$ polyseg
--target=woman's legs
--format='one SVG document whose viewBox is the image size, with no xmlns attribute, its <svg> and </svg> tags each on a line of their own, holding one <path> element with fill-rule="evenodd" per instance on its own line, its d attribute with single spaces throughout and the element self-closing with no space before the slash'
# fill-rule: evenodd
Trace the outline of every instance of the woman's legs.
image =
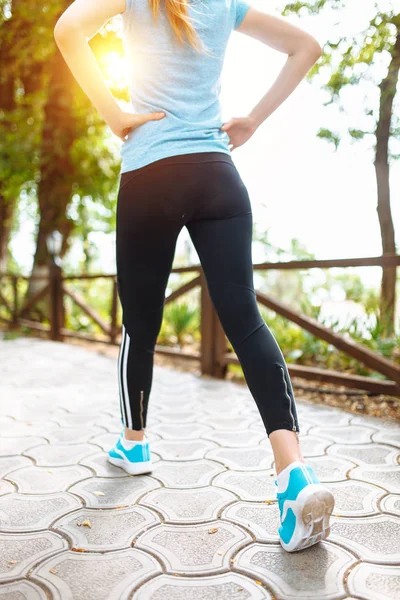
<svg viewBox="0 0 400 600">
<path fill-rule="evenodd" d="M 152 378 L 154 347 L 162 320 L 165 291 L 173 261 L 177 237 L 183 225 L 187 226 L 202 263 L 211 297 L 225 331 L 241 363 L 248 385 L 257 405 L 271 443 L 275 458 L 277 497 L 280 513 L 279 539 L 286 550 L 295 551 L 314 544 L 329 535 L 329 518 L 335 504 L 331 491 L 322 485 L 312 468 L 304 463 L 298 441 L 299 428 L 293 390 L 283 355 L 273 335 L 262 318 L 257 306 L 253 282 L 252 247 L 252 213 L 247 191 L 234 164 L 227 155 L 216 153 L 201 153 L 161 161 L 122 176 L 117 208 L 117 267 L 119 292 L 123 310 L 123 336 L 118 364 L 122 419 L 126 427 L 124 437 L 142 439 L 145 425 Z M 151 457 L 148 442 L 130 442 L 120 437 L 109 453 L 109 461 L 132 474 L 151 472 Z"/>
<path fill-rule="evenodd" d="M 152 379 L 154 348 L 162 320 L 165 291 L 173 261 L 177 238 L 183 225 L 187 227 L 204 269 L 211 297 L 227 336 L 239 358 L 250 390 L 255 400 L 273 448 L 278 472 L 292 461 L 302 459 L 297 436 L 299 428 L 293 391 L 284 358 L 274 337 L 259 312 L 254 291 L 252 257 L 252 213 L 248 193 L 233 162 L 225 155 L 203 153 L 197 156 L 176 157 L 183 163 L 174 164 L 174 158 L 162 160 L 142 169 L 122 175 L 117 207 L 117 268 L 119 293 L 123 310 L 123 335 L 118 363 L 121 410 L 127 438 L 143 439 Z"/>
<path fill-rule="evenodd" d="M 299 428 L 295 400 L 290 378 L 283 355 L 273 335 L 260 314 L 256 300 L 253 281 L 252 248 L 252 212 L 247 190 L 233 165 L 217 164 L 210 166 L 204 174 L 209 200 L 205 201 L 187 227 L 205 273 L 210 295 L 225 332 L 239 359 L 249 388 L 255 400 L 262 418 L 274 452 L 277 473 L 294 460 L 304 460 L 300 449 L 298 437 Z"/>
<path fill-rule="evenodd" d="M 118 197 L 116 229 L 116 251 L 118 290 L 122 308 L 122 337 L 118 362 L 118 382 L 119 386 L 121 415 L 125 430 L 125 438 L 131 440 L 143 440 L 149 399 L 152 384 L 154 348 L 162 321 L 165 291 L 173 261 L 177 237 L 183 225 L 176 220 L 171 220 L 165 210 L 168 199 L 163 186 L 156 185 L 152 180 L 152 169 L 145 168 L 122 175 Z"/>
</svg>

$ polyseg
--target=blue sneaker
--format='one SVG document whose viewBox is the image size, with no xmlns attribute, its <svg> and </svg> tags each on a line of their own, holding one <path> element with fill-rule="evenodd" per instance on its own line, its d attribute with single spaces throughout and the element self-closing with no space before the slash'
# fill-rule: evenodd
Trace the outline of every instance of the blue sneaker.
<svg viewBox="0 0 400 600">
<path fill-rule="evenodd" d="M 134 475 L 152 472 L 152 463 L 149 444 L 145 437 L 143 441 L 138 442 L 130 448 L 126 449 L 123 444 L 123 434 L 121 433 L 116 443 L 108 452 L 108 461 L 114 465 L 120 467 L 130 474 Z"/>
<path fill-rule="evenodd" d="M 330 530 L 329 520 L 335 504 L 334 496 L 329 489 L 321 484 L 312 467 L 303 463 L 292 468 L 289 473 L 288 483 L 285 490 L 276 494 L 280 512 L 280 526 L 278 530 L 281 545 L 288 552 L 297 551 L 310 546 L 328 537 Z M 278 485 L 277 478 L 274 485 Z"/>
</svg>

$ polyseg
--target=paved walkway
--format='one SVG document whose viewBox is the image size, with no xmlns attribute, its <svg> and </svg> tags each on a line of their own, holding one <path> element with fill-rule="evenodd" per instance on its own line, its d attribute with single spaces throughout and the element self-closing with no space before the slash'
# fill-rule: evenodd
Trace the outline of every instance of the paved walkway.
<svg viewBox="0 0 400 600">
<path fill-rule="evenodd" d="M 335 493 L 336 505 L 329 539 L 296 553 L 284 552 L 277 537 L 278 509 L 275 499 L 273 456 L 257 409 L 247 387 L 156 367 L 147 429 L 155 468 L 150 475 L 132 476 L 106 462 L 106 452 L 121 430 L 115 360 L 71 345 L 24 338 L 0 342 L 1 403 L 0 433 L 0 600 L 123 600 L 158 600 L 367 599 L 400 599 L 400 425 L 298 401 L 303 453 L 320 478 Z"/>
</svg>

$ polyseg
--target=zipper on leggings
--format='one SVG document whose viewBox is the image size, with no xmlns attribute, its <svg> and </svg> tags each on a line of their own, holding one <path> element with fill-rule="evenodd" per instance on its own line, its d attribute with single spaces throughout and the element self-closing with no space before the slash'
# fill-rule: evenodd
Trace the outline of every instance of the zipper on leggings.
<svg viewBox="0 0 400 600">
<path fill-rule="evenodd" d="M 287 384 L 284 372 L 284 370 L 281 366 L 280 368 L 282 372 L 282 375 L 285 386 L 286 394 L 289 400 L 289 410 L 292 418 L 292 422 L 293 424 L 292 429 L 293 431 L 297 431 L 297 430 L 294 417 L 292 410 L 292 399 L 289 393 L 288 392 Z"/>
<path fill-rule="evenodd" d="M 145 392 L 141 391 L 140 394 L 140 413 L 141 425 L 141 429 L 143 429 L 143 393 Z"/>
</svg>

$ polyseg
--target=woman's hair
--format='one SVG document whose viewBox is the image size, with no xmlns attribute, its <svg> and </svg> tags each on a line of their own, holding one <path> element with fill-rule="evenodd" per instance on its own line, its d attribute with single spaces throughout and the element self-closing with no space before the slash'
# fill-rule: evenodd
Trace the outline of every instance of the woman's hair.
<svg viewBox="0 0 400 600">
<path fill-rule="evenodd" d="M 189 0 L 161 0 L 165 3 L 168 19 L 174 33 L 175 37 L 179 43 L 183 44 L 185 36 L 192 47 L 196 50 L 204 51 L 205 49 L 203 43 L 192 24 L 191 19 L 188 14 L 188 8 Z M 159 10 L 160 0 L 148 0 L 155 20 L 156 20 Z"/>
</svg>

